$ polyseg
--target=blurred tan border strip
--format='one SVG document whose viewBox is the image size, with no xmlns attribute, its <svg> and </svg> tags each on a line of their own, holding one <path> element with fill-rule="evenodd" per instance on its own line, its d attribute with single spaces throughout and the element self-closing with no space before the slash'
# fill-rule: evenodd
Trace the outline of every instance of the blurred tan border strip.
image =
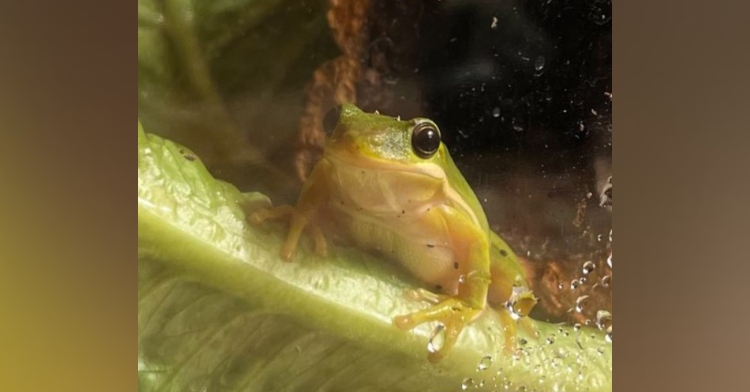
<svg viewBox="0 0 750 392">
<path fill-rule="evenodd" d="M 131 391 L 137 389 L 135 358 L 137 354 L 136 254 L 135 155 L 136 134 L 132 130 L 136 120 L 136 5 L 130 2 L 1 2 L 0 9 L 0 140 L 1 166 L 0 226 L 3 239 L 0 243 L 0 391 Z"/>
<path fill-rule="evenodd" d="M 750 41 L 750 4 L 731 1 L 710 2 L 691 0 L 666 2 L 624 1 L 614 3 L 613 19 L 614 121 L 614 163 L 618 184 L 618 209 L 613 218 L 617 241 L 618 286 L 614 307 L 619 318 L 614 385 L 614 391 L 683 391 L 748 390 L 747 369 L 750 353 L 746 299 L 750 266 L 747 257 L 750 187 L 749 163 L 750 127 L 747 119 L 750 85 L 750 51 L 744 49 Z"/>
</svg>

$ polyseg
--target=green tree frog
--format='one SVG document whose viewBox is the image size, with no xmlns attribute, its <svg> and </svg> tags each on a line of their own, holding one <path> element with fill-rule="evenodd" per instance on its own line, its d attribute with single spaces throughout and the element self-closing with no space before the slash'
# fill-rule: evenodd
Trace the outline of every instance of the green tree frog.
<svg viewBox="0 0 750 392">
<path fill-rule="evenodd" d="M 409 291 L 409 297 L 431 303 L 430 308 L 395 317 L 393 321 L 396 327 L 407 330 L 428 322 L 442 322 L 444 337 L 442 346 L 429 352 L 428 359 L 434 363 L 443 358 L 453 346 L 463 328 L 477 318 L 489 303 L 500 311 L 507 347 L 513 347 L 517 320 L 524 320 L 537 301 L 529 289 L 520 263 L 507 243 L 489 229 L 488 221 L 476 196 L 455 165 L 441 139 L 440 131 L 433 121 L 421 117 L 406 121 L 377 114 L 364 113 L 354 105 L 345 104 L 336 107 L 325 116 L 323 127 L 327 134 L 323 155 L 304 184 L 296 206 L 284 205 L 256 211 L 249 216 L 250 221 L 257 224 L 267 219 L 290 218 L 290 228 L 281 252 L 282 259 L 291 260 L 303 230 L 307 229 L 314 239 L 316 254 L 327 255 L 326 232 L 330 230 L 350 240 L 359 247 L 397 261 L 410 273 L 431 288 Z"/>
</svg>

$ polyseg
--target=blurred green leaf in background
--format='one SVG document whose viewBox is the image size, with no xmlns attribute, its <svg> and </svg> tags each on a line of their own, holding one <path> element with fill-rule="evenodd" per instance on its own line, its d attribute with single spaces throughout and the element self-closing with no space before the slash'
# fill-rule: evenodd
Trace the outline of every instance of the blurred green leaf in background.
<svg viewBox="0 0 750 392">
<path fill-rule="evenodd" d="M 304 88 L 314 70 L 323 62 L 337 55 L 337 49 L 330 36 L 325 18 L 327 2 L 308 0 L 225 0 L 213 1 L 191 0 L 138 0 L 138 101 L 139 119 L 149 129 L 154 129 L 158 134 L 192 147 L 204 160 L 212 172 L 242 188 L 248 172 L 258 182 L 270 187 L 291 183 L 277 180 L 286 175 L 285 166 L 291 164 L 286 154 L 291 151 L 298 127 L 298 119 L 304 106 Z M 269 191 L 290 192 L 285 187 Z M 267 177 L 278 181 L 261 181 Z"/>
</svg>

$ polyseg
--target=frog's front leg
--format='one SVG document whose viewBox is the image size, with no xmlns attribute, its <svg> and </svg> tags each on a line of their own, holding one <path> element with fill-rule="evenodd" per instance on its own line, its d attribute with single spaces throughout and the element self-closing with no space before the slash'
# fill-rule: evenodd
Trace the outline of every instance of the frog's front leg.
<svg viewBox="0 0 750 392">
<path fill-rule="evenodd" d="M 321 160 L 315 167 L 309 178 L 304 185 L 296 206 L 284 205 L 258 210 L 248 216 L 248 221 L 254 224 L 258 224 L 270 219 L 280 219 L 289 217 L 290 223 L 289 230 L 280 255 L 285 260 L 291 260 L 303 232 L 306 228 L 310 230 L 314 240 L 316 254 L 323 257 L 327 256 L 327 242 L 320 227 L 315 221 L 317 213 L 328 200 L 327 181 L 330 164 L 325 160 Z"/>
<path fill-rule="evenodd" d="M 428 360 L 433 363 L 440 361 L 453 347 L 464 327 L 476 319 L 485 308 L 488 289 L 490 282 L 489 253 L 489 245 L 486 234 L 482 233 L 478 228 L 465 218 L 449 213 L 445 220 L 451 240 L 454 246 L 454 256 L 460 266 L 460 275 L 458 279 L 458 292 L 456 296 L 450 296 L 431 293 L 424 291 L 411 291 L 410 295 L 436 303 L 429 308 L 406 315 L 396 316 L 393 321 L 395 325 L 402 329 L 408 330 L 427 322 L 436 321 L 442 323 L 444 330 L 444 338 L 442 346 L 428 354 Z"/>
</svg>

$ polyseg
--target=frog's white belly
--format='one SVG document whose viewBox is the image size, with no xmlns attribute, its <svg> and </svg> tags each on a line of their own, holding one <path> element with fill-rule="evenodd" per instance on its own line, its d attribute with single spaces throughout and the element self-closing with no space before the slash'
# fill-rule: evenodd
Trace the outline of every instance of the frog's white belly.
<svg viewBox="0 0 750 392">
<path fill-rule="evenodd" d="M 386 171 L 349 168 L 338 170 L 334 167 L 331 172 L 330 207 L 336 218 L 337 230 L 363 249 L 380 253 L 399 262 L 414 276 L 428 284 L 433 289 L 454 295 L 458 290 L 459 271 L 455 254 L 442 209 L 447 208 L 441 195 L 442 182 L 416 173 L 390 173 Z"/>
</svg>

